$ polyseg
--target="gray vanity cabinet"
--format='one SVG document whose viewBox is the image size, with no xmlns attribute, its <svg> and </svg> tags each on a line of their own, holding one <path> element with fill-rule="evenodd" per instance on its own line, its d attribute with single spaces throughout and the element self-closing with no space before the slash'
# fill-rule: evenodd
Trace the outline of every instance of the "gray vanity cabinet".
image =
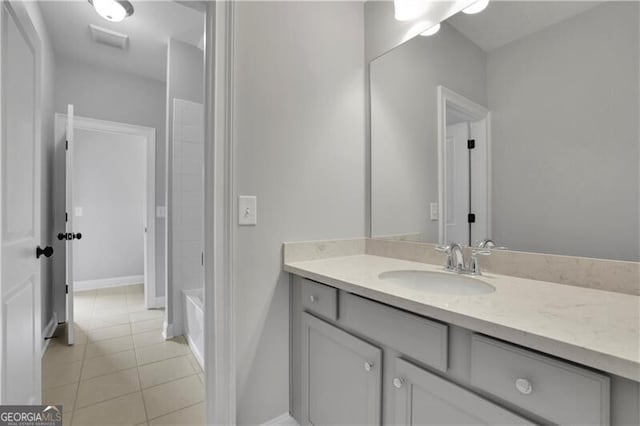
<svg viewBox="0 0 640 426">
<path fill-rule="evenodd" d="M 507 425 L 532 424 L 527 420 L 512 413 L 497 405 L 492 403 L 469 391 L 412 364 L 400 358 L 395 359 L 395 376 L 392 382 L 393 388 L 392 394 L 395 399 L 395 425 L 402 425 Z"/>
<path fill-rule="evenodd" d="M 640 384 L 590 369 L 468 330 L 409 312 L 300 277 L 294 277 L 292 289 L 291 350 L 291 413 L 300 424 L 329 425 L 401 425 L 492 424 L 554 424 L 615 425 L 640 424 L 638 407 Z"/>
<path fill-rule="evenodd" d="M 302 316 L 303 327 L 302 350 L 302 373 L 303 423 L 318 425 L 375 425 L 381 423 L 381 402 L 382 350 L 355 337 L 305 312 Z"/>
</svg>

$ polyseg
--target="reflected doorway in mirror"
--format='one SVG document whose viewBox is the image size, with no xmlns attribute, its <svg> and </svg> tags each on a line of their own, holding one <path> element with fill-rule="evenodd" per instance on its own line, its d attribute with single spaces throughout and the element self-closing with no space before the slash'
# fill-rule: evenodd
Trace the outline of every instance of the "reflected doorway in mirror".
<svg viewBox="0 0 640 426">
<path fill-rule="evenodd" d="M 474 241 L 479 241 L 489 237 L 491 232 L 490 203 L 490 110 L 443 86 L 438 86 L 438 191 L 440 211 L 439 240 L 441 244 L 452 242 L 472 245 Z"/>
</svg>

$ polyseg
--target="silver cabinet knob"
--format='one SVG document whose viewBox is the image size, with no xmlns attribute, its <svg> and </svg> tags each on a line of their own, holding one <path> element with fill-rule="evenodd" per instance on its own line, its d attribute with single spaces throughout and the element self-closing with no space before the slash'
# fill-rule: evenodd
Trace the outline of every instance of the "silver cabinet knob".
<svg viewBox="0 0 640 426">
<path fill-rule="evenodd" d="M 533 390 L 532 385 L 530 381 L 524 378 L 518 378 L 515 382 L 515 386 L 518 391 L 522 394 L 526 395 L 531 394 Z"/>
<path fill-rule="evenodd" d="M 404 383 L 404 380 L 400 378 L 394 378 L 393 380 L 393 384 L 395 388 L 399 389 L 403 387 Z"/>
<path fill-rule="evenodd" d="M 318 299 L 316 296 L 312 295 L 311 294 L 310 298 L 309 298 L 311 303 L 315 303 Z"/>
<path fill-rule="evenodd" d="M 372 370 L 373 368 L 373 364 L 369 362 L 365 362 L 364 365 L 364 369 L 368 372 Z"/>
</svg>

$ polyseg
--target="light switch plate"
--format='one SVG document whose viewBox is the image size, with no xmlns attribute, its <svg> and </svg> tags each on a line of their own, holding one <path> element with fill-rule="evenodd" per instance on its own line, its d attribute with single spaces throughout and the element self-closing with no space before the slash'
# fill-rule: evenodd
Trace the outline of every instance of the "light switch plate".
<svg viewBox="0 0 640 426">
<path fill-rule="evenodd" d="M 238 209 L 238 221 L 239 225 L 244 226 L 253 226 L 257 224 L 257 196 L 239 196 Z"/>
<path fill-rule="evenodd" d="M 437 202 L 434 202 L 430 203 L 430 220 L 435 221 L 437 221 L 439 217 L 438 203 Z"/>
<path fill-rule="evenodd" d="M 81 207 L 74 207 L 74 216 L 77 217 L 82 217 L 83 215 L 83 208 Z"/>
</svg>

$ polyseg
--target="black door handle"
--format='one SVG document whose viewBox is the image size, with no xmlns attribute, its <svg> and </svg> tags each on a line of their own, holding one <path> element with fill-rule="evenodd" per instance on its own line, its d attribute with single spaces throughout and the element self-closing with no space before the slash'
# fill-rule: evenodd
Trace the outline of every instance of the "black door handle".
<svg viewBox="0 0 640 426">
<path fill-rule="evenodd" d="M 48 258 L 52 256 L 54 251 L 52 247 L 48 246 L 43 249 L 42 249 L 39 245 L 36 250 L 36 258 L 38 258 L 39 259 L 41 255 L 43 255 Z"/>
<path fill-rule="evenodd" d="M 82 238 L 82 234 L 80 233 L 59 233 L 57 236 L 58 240 L 67 240 L 80 239 Z"/>
</svg>

